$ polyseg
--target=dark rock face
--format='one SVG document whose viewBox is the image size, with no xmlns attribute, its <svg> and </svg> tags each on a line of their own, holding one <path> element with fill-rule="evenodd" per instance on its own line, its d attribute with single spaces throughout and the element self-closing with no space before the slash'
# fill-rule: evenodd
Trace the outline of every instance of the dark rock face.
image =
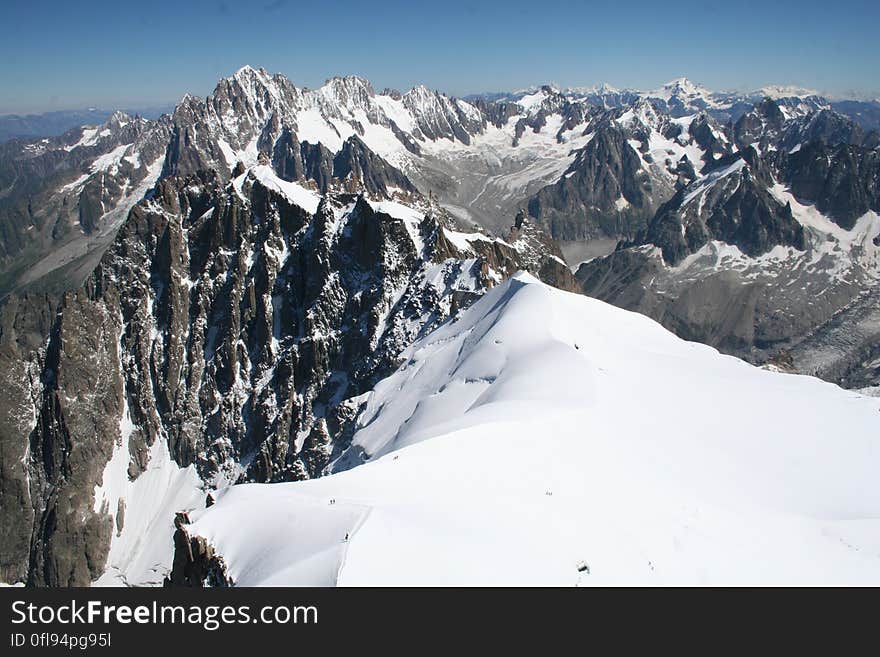
<svg viewBox="0 0 880 657">
<path fill-rule="evenodd" d="M 815 142 L 833 145 L 847 144 L 862 145 L 865 140 L 865 134 L 859 125 L 848 118 L 832 110 L 824 109 L 805 117 L 805 120 L 792 122 L 787 128 L 781 138 L 781 145 L 783 150 L 789 151 L 800 144 Z"/>
<path fill-rule="evenodd" d="M 739 247 L 742 252 L 754 258 L 761 255 L 778 245 L 791 246 L 800 250 L 805 248 L 804 228 L 794 219 L 790 207 L 781 205 L 766 191 L 766 184 L 738 154 L 719 160 L 715 169 L 709 172 L 706 182 L 681 189 L 673 199 L 660 208 L 643 235 L 636 240 L 636 244 L 650 243 L 660 247 L 665 261 L 673 265 L 677 264 L 686 256 L 697 251 L 710 240 L 718 240 Z M 756 155 L 752 151 L 744 156 L 754 161 Z M 729 172 L 740 164 L 740 169 Z"/>
<path fill-rule="evenodd" d="M 765 98 L 750 111 L 742 115 L 733 126 L 733 139 L 738 148 L 742 150 L 757 144 L 763 152 L 768 145 L 774 143 L 782 132 L 785 121 L 785 117 L 777 104 L 769 98 Z"/>
<path fill-rule="evenodd" d="M 541 190 L 528 204 L 529 214 L 546 227 L 554 238 L 561 240 L 584 240 L 601 236 L 633 235 L 652 213 L 651 201 L 652 185 L 650 178 L 642 168 L 639 156 L 630 146 L 623 131 L 611 126 L 597 131 L 596 135 L 577 156 L 575 161 L 558 182 Z M 628 203 L 626 211 L 618 211 L 616 204 L 621 197 Z"/>
<path fill-rule="evenodd" d="M 295 133 L 288 128 L 284 128 L 274 146 L 271 161 L 272 167 L 281 179 L 288 181 L 307 180 L 314 181 L 320 190 L 326 190 L 333 176 L 332 166 L 333 156 L 326 148 L 319 144 L 300 143 Z"/>
<path fill-rule="evenodd" d="M 271 165 L 281 179 L 289 181 L 312 181 L 323 194 L 335 187 L 348 187 L 353 191 L 362 189 L 373 195 L 389 196 L 395 191 L 414 193 L 416 189 L 406 176 L 370 150 L 358 136 L 354 135 L 345 141 L 341 150 L 334 155 L 321 144 L 300 143 L 294 133 L 285 128 L 272 148 Z"/>
<path fill-rule="evenodd" d="M 246 204 L 229 191 L 218 194 L 207 217 L 203 198 L 179 191 L 170 182 L 161 184 L 155 197 L 163 205 L 138 207 L 98 272 L 107 281 L 125 276 L 128 285 L 120 303 L 128 325 L 123 341 L 130 349 L 130 386 L 148 377 L 152 384 L 130 402 L 131 414 L 144 423 L 150 443 L 156 435 L 167 435 L 172 456 L 182 465 L 195 463 L 208 478 L 234 462 L 249 461 L 248 477 L 263 482 L 317 476 L 328 460 L 314 425 L 320 420 L 338 424 L 340 418 L 313 413 L 313 405 L 325 406 L 354 394 L 381 369 L 383 322 L 389 291 L 405 286 L 421 261 L 401 221 L 377 214 L 361 198 L 338 227 L 334 208 L 325 202 L 313 216 L 252 181 Z M 301 450 L 294 447 L 297 436 L 307 435 Z M 153 309 L 152 316 L 142 314 L 147 306 Z"/>
<path fill-rule="evenodd" d="M 689 124 L 689 133 L 694 139 L 697 144 L 709 155 L 711 161 L 729 154 L 730 146 L 718 136 L 724 133 L 717 126 L 713 126 L 707 114 L 700 114 Z M 692 176 L 690 180 L 695 179 Z"/>
<path fill-rule="evenodd" d="M 119 317 L 112 307 L 115 297 L 99 303 L 87 290 L 68 293 L 57 306 L 52 300 L 13 299 L 4 304 L 3 358 L 9 367 L 10 383 L 0 393 L 0 403 L 8 420 L 2 427 L 4 477 L 2 515 L 10 530 L 4 537 L 8 548 L 3 550 L 4 574 L 35 584 L 66 586 L 90 582 L 102 572 L 113 525 L 108 515 L 94 512 L 94 490 L 119 434 L 118 420 L 122 406 L 122 380 L 119 368 L 109 364 L 119 360 Z M 18 466 L 9 451 L 20 452 Z M 72 480 L 81 485 L 68 486 Z M 14 499 L 21 507 L 10 504 Z"/>
<path fill-rule="evenodd" d="M 789 184 L 793 194 L 800 198 L 813 200 L 820 211 L 833 219 L 842 227 L 848 230 L 852 229 L 857 219 L 869 210 L 880 210 L 880 153 L 876 150 L 867 149 L 849 144 L 829 145 L 820 141 L 813 141 L 786 157 L 781 175 Z"/>
<path fill-rule="evenodd" d="M 557 288 L 572 292 L 579 292 L 580 288 L 564 258 L 558 243 L 539 227 L 526 217 L 522 210 L 516 217 L 513 225 L 504 241 L 517 247 L 516 252 L 508 256 L 509 264 L 496 263 L 489 260 L 487 264 L 497 270 L 512 273 L 518 268 L 526 269 L 534 273 L 543 281 Z M 502 248 L 498 242 L 496 248 Z"/>
<path fill-rule="evenodd" d="M 359 186 L 369 193 L 375 195 L 379 194 L 389 196 L 393 188 L 410 194 L 417 191 L 406 176 L 371 151 L 358 136 L 353 136 L 344 143 L 343 147 L 333 159 L 333 176 L 340 180 L 355 179 Z"/>
<path fill-rule="evenodd" d="M 4 530 L 0 535 L 0 577 L 5 582 L 24 581 L 27 577 L 29 552 L 35 516 L 43 504 L 41 487 L 31 485 L 38 467 L 31 463 L 31 444 L 37 423 L 33 407 L 39 403 L 41 367 L 45 357 L 45 343 L 55 319 L 56 305 L 51 297 L 17 297 L 13 296 L 0 306 L 0 371 L 2 378 L 2 407 L 0 411 L 0 509 Z M 43 352 L 40 360 L 29 358 L 29 354 Z"/>
<path fill-rule="evenodd" d="M 284 125 L 278 112 L 283 108 L 296 108 L 302 105 L 303 94 L 283 75 L 269 76 L 265 71 L 246 68 L 233 76 L 222 79 L 208 98 L 203 100 L 187 95 L 176 108 L 171 118 L 173 129 L 168 145 L 162 173 L 163 177 L 192 174 L 198 171 L 212 169 L 224 177 L 235 163 L 227 161 L 222 144 L 235 151 L 245 151 L 252 136 L 258 137 L 258 146 L 264 153 Z M 228 125 L 236 129 L 225 129 Z"/>
<path fill-rule="evenodd" d="M 518 115 L 521 111 L 520 107 L 514 103 L 504 102 L 489 102 L 481 98 L 477 98 L 470 101 L 475 107 L 477 107 L 486 118 L 487 122 L 499 128 L 506 124 L 510 118 Z"/>
<path fill-rule="evenodd" d="M 707 235 L 738 247 L 747 255 L 754 257 L 764 254 L 776 245 L 791 246 L 799 250 L 805 250 L 804 229 L 794 218 L 789 206 L 781 206 L 760 186 L 755 184 L 751 174 L 745 172 L 741 185 L 727 201 L 717 207 L 706 221 Z"/>
</svg>

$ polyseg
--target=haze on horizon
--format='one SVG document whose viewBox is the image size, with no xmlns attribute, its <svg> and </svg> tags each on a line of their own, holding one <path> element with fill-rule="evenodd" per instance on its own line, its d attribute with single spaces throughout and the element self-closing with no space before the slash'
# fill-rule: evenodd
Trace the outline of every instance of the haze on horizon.
<svg viewBox="0 0 880 657">
<path fill-rule="evenodd" d="M 615 87 L 650 90 L 682 75 L 713 90 L 746 91 L 773 84 L 805 87 L 833 97 L 880 98 L 877 64 L 880 59 L 880 43 L 874 32 L 880 21 L 880 3 L 861 1 L 782 0 L 771 4 L 756 0 L 729 2 L 686 0 L 672 4 L 633 0 L 625 5 L 605 0 L 589 3 L 560 0 L 549 5 L 518 0 L 450 0 L 440 9 L 397 0 L 384 1 L 380 8 L 346 0 L 314 6 L 298 0 L 264 0 L 251 4 L 212 0 L 179 3 L 159 0 L 148 7 L 98 0 L 73 3 L 48 0 L 6 6 L 0 53 L 6 65 L 0 71 L 0 113 L 35 113 L 64 109 L 165 106 L 174 103 L 187 92 L 204 97 L 218 81 L 246 64 L 285 74 L 297 86 L 317 87 L 332 75 L 362 75 L 378 89 L 389 87 L 405 90 L 421 83 L 453 95 L 513 90 L 549 82 L 564 86 L 589 86 L 607 81 Z"/>
</svg>

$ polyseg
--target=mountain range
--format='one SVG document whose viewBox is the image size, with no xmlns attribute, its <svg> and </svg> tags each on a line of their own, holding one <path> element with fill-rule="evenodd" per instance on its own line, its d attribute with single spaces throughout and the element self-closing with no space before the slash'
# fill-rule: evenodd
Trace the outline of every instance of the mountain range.
<svg viewBox="0 0 880 657">
<path fill-rule="evenodd" d="M 234 528 L 241 516 L 223 516 L 240 484 L 343 480 L 386 453 L 453 430 L 441 422 L 497 402 L 496 409 L 546 398 L 503 380 L 535 377 L 573 418 L 605 376 L 633 377 L 621 362 L 652 357 L 638 350 L 656 342 L 669 368 L 690 362 L 689 349 L 701 349 L 695 389 L 683 383 L 660 396 L 672 416 L 650 409 L 664 427 L 678 421 L 672 399 L 688 401 L 711 376 L 727 377 L 730 361 L 744 368 L 743 381 L 716 390 L 731 403 L 711 412 L 733 415 L 736 400 L 747 399 L 763 432 L 775 432 L 786 395 L 813 404 L 846 427 L 855 446 L 840 458 L 861 461 L 877 403 L 859 396 L 857 421 L 842 410 L 847 393 L 816 381 L 806 384 L 784 373 L 806 373 L 870 393 L 880 387 L 880 137 L 871 103 L 837 104 L 805 91 L 774 87 L 754 94 L 716 94 L 683 78 L 646 93 L 603 87 L 563 90 L 549 86 L 462 100 L 422 87 L 378 91 L 359 77 L 334 78 L 318 89 L 299 88 L 282 75 L 246 66 L 220 82 L 206 99 L 186 95 L 171 113 L 152 120 L 117 112 L 98 125 L 0 144 L 0 410 L 0 516 L 9 530 L 0 539 L 0 580 L 41 585 L 302 581 L 247 574 L 234 555 L 243 553 L 209 517 Z M 507 354 L 504 335 L 487 342 L 493 323 L 526 326 L 540 316 L 587 368 L 567 370 L 564 358 L 533 363 L 529 340 Z M 339 547 L 316 529 L 315 544 L 290 562 L 318 558 L 323 583 L 340 571 Z M 602 340 L 576 327 L 594 322 L 627 335 L 630 318 L 647 328 L 608 348 L 621 357 L 600 368 Z M 356 497 L 332 510 L 334 534 L 352 532 L 364 503 Z M 428 353 L 447 341 L 462 348 L 443 372 L 419 374 Z M 845 482 L 830 481 L 835 518 L 852 505 Z M 677 432 L 689 446 L 704 425 L 678 422 Z M 602 301 L 643 314 L 698 346 L 682 342 L 646 318 L 607 308 Z M 522 455 L 543 452 L 525 433 L 515 433 Z M 763 372 L 713 352 L 712 347 L 777 372 Z M 769 395 L 758 411 L 751 383 Z M 819 505 L 785 507 L 819 517 Z M 645 406 L 649 391 L 640 389 L 632 403 Z M 601 301 L 549 291 L 546 284 Z M 454 469 L 455 458 L 440 454 L 437 462 Z M 664 385 L 660 364 L 648 379 Z M 219 497 L 217 509 L 190 523 Z M 551 422 L 545 408 L 535 422 Z"/>
</svg>

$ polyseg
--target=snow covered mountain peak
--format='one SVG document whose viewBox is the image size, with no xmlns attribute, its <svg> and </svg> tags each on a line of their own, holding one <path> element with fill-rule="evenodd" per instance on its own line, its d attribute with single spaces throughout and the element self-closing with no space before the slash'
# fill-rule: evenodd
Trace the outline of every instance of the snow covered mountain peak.
<svg viewBox="0 0 880 657">
<path fill-rule="evenodd" d="M 246 78 L 252 76 L 261 72 L 265 74 L 267 73 L 264 68 L 260 67 L 256 68 L 248 64 L 245 64 L 238 69 L 231 77 L 238 78 Z"/>
<path fill-rule="evenodd" d="M 407 104 L 415 108 L 428 108 L 433 106 L 439 97 L 445 97 L 439 92 L 431 89 L 422 83 L 414 86 L 408 91 L 403 94 L 403 98 L 408 100 Z"/>
<path fill-rule="evenodd" d="M 215 96 L 231 90 L 240 91 L 249 99 L 269 95 L 277 101 L 283 97 L 285 90 L 289 91 L 293 86 L 285 76 L 281 74 L 270 75 L 264 68 L 256 68 L 246 65 L 237 71 L 231 76 L 223 79 L 219 82 L 214 92 Z"/>
<path fill-rule="evenodd" d="M 689 95 L 701 95 L 709 92 L 702 84 L 695 83 L 686 77 L 679 77 L 668 82 L 662 85 L 662 90 L 670 95 L 682 94 Z"/>
<path fill-rule="evenodd" d="M 716 94 L 699 84 L 693 82 L 685 77 L 681 77 L 666 83 L 659 89 L 641 94 L 643 97 L 657 99 L 665 103 L 669 112 L 676 116 L 682 116 L 715 107 L 719 104 L 715 98 Z"/>
<path fill-rule="evenodd" d="M 646 95 L 667 100 L 678 99 L 684 102 L 700 99 L 708 103 L 712 100 L 713 93 L 703 85 L 696 83 L 686 77 L 682 77 L 670 81 L 664 84 L 660 89 L 650 92 Z"/>
<path fill-rule="evenodd" d="M 109 116 L 104 125 L 111 129 L 119 129 L 124 127 L 133 120 L 133 117 L 123 111 L 117 110 Z"/>
<path fill-rule="evenodd" d="M 532 115 L 542 111 L 546 113 L 551 113 L 559 110 L 560 106 L 567 100 L 566 94 L 555 85 L 543 85 L 531 91 L 518 96 L 514 96 L 514 102 L 522 108 L 527 114 Z"/>
</svg>

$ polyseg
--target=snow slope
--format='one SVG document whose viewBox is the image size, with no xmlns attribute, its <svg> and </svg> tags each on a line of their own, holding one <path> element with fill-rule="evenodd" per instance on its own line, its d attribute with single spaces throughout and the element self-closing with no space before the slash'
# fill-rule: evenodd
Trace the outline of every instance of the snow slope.
<svg viewBox="0 0 880 657">
<path fill-rule="evenodd" d="M 102 586 L 161 586 L 164 577 L 171 567 L 170 541 L 174 531 L 173 521 L 176 512 L 194 508 L 204 503 L 205 494 L 194 466 L 180 468 L 169 456 L 166 440 L 158 438 L 151 448 L 148 469 L 134 481 L 129 481 L 126 475 L 129 459 L 127 436 L 123 433 L 124 439 L 105 469 L 103 484 L 96 492 L 96 507 L 106 502 L 115 524 L 118 501 L 122 499 L 126 503 L 123 529 L 119 532 L 115 526 L 105 572 L 93 585 Z"/>
<path fill-rule="evenodd" d="M 646 317 L 546 286 L 521 273 L 493 290 L 458 317 L 411 346 L 401 367 L 373 390 L 351 449 L 336 464 L 337 473 L 317 480 L 287 484 L 234 486 L 223 492 L 215 506 L 197 513 L 190 531 L 207 537 L 220 550 L 237 585 L 377 585 L 880 584 L 880 399 L 865 397 L 813 378 L 764 371 L 705 346 L 680 340 Z M 367 463 L 342 471 L 363 458 Z"/>
</svg>

